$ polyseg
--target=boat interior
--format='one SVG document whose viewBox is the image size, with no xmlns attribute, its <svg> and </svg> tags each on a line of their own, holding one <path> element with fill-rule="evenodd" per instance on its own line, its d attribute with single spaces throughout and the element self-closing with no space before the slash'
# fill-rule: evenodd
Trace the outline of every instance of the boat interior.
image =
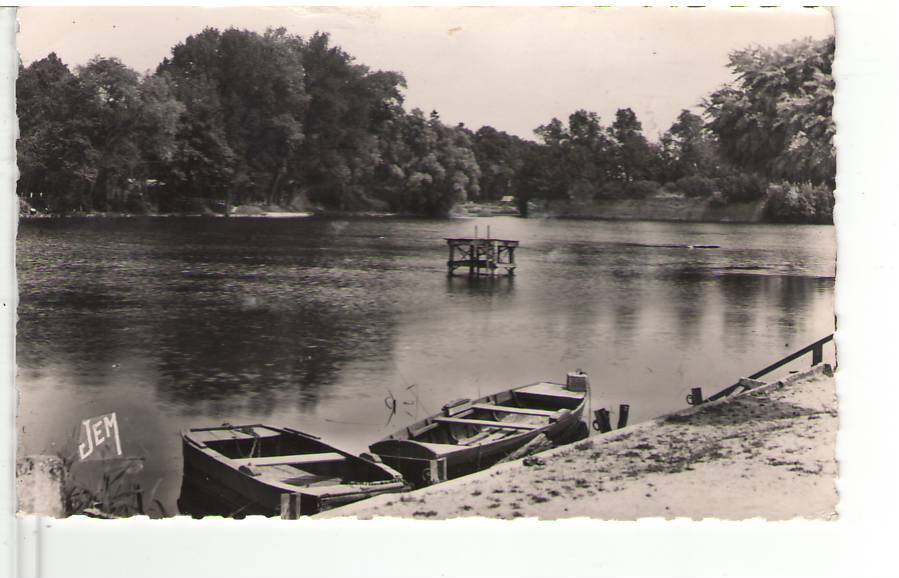
<svg viewBox="0 0 899 578">
<path fill-rule="evenodd" d="M 460 446 L 470 446 L 496 442 L 504 438 L 541 428 L 558 419 L 566 412 L 577 408 L 584 398 L 585 393 L 568 391 L 558 384 L 541 383 L 485 397 L 473 402 L 469 400 L 459 400 L 444 406 L 442 414 L 413 424 L 406 429 L 407 439 L 429 444 L 446 444 Z"/>
<path fill-rule="evenodd" d="M 266 480 L 304 487 L 325 486 L 347 483 L 389 480 L 391 475 L 375 464 L 336 451 L 330 446 L 312 437 L 296 432 L 258 425 L 191 430 L 189 434 L 192 441 L 220 454 L 243 473 Z"/>
</svg>

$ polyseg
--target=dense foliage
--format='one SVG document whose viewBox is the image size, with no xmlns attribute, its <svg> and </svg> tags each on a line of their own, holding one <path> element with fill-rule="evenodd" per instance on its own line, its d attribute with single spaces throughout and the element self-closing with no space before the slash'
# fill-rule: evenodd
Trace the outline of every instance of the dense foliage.
<svg viewBox="0 0 899 578">
<path fill-rule="evenodd" d="M 232 28 L 223 32 L 210 28 L 179 43 L 153 74 L 142 77 L 116 59 L 98 57 L 72 72 L 53 54 L 20 70 L 17 92 L 22 138 L 19 143 L 20 193 L 34 208 L 53 212 L 127 210 L 191 211 L 248 203 L 289 205 L 300 199 L 326 209 L 383 208 L 429 215 L 444 215 L 455 202 L 478 195 L 480 172 L 468 131 L 443 125 L 436 114 L 426 119 L 420 111 L 404 112 L 402 91 L 406 82 L 399 72 L 372 71 L 329 42 L 328 34 L 316 34 L 307 40 L 279 29 L 260 34 Z"/>
<path fill-rule="evenodd" d="M 456 203 L 470 199 L 491 202 L 514 196 L 523 215 L 534 201 L 588 204 L 598 201 L 673 195 L 704 199 L 713 204 L 766 201 L 773 220 L 828 222 L 831 217 L 835 176 L 832 63 L 834 40 L 803 40 L 775 48 L 751 47 L 729 55 L 735 81 L 710 95 L 703 104 L 702 116 L 685 109 L 656 143 L 647 138 L 634 110 L 621 107 L 608 125 L 590 110 L 579 110 L 535 128 L 537 143 L 485 126 L 477 130 L 443 124 L 437 111 L 404 110 L 405 78 L 398 72 L 370 70 L 319 32 L 307 39 L 276 28 L 260 34 L 244 30 L 209 28 L 178 43 L 153 73 L 141 76 L 116 59 L 97 57 L 72 71 L 53 54 L 20 69 L 18 85 L 20 196 L 35 209 L 56 213 L 96 211 L 227 211 L 230 206 L 246 204 L 317 207 L 327 210 L 386 210 L 433 216 L 446 215 Z"/>
<path fill-rule="evenodd" d="M 835 177 L 835 154 L 833 142 L 835 127 L 832 115 L 834 82 L 831 71 L 835 48 L 834 37 L 819 41 L 805 39 L 775 48 L 755 46 L 730 54 L 730 67 L 738 76 L 738 82 L 715 92 L 706 101 L 705 108 L 710 120 L 708 127 L 717 137 L 722 155 L 734 165 L 763 174 L 768 177 L 833 186 Z"/>
</svg>

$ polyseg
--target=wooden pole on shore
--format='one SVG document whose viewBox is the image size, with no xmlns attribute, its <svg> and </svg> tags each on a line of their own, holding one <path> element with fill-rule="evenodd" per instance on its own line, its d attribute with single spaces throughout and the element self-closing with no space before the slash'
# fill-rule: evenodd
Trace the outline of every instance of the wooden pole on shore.
<svg viewBox="0 0 899 578">
<path fill-rule="evenodd" d="M 628 421 L 629 411 L 629 404 L 621 404 L 619 407 L 619 414 L 618 418 L 617 429 L 620 429 L 626 427 Z"/>
<path fill-rule="evenodd" d="M 594 412 L 593 428 L 601 433 L 607 433 L 612 430 L 609 412 L 607 408 L 600 408 Z"/>
</svg>

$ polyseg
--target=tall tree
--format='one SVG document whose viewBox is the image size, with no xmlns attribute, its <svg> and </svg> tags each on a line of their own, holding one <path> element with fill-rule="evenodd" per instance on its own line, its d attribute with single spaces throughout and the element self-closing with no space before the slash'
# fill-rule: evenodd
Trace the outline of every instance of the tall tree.
<svg viewBox="0 0 899 578">
<path fill-rule="evenodd" d="M 406 86 L 402 75 L 392 72 L 370 71 L 368 67 L 355 63 L 353 57 L 338 47 L 331 45 L 329 35 L 317 32 L 302 47 L 306 71 L 305 88 L 310 100 L 305 119 L 306 139 L 302 147 L 299 178 L 303 186 L 309 189 L 312 200 L 332 208 L 347 209 L 368 197 L 366 187 L 380 161 L 380 139 L 384 138 L 385 130 L 384 123 L 392 121 L 401 110 L 402 100 L 401 88 Z"/>
<path fill-rule="evenodd" d="M 92 183 L 92 206 L 98 210 L 120 209 L 124 207 L 126 196 L 140 172 L 142 157 L 138 136 L 143 103 L 141 99 L 139 74 L 115 58 L 94 57 L 85 65 L 77 69 L 78 77 L 89 96 L 85 112 L 92 125 L 89 136 L 93 149 L 97 151 L 97 177 Z"/>
<path fill-rule="evenodd" d="M 708 131 L 702 118 L 684 108 L 669 129 L 661 136 L 660 150 L 662 177 L 665 181 L 672 182 L 687 176 L 702 176 L 711 177 L 717 174 L 720 161 L 714 136 Z"/>
<path fill-rule="evenodd" d="M 263 35 L 231 28 L 221 34 L 218 50 L 218 87 L 224 112 L 225 129 L 231 148 L 237 153 L 239 180 L 264 201 L 270 203 L 278 201 L 282 183 L 297 156 L 304 137 L 303 125 L 308 99 L 305 93 L 302 57 L 292 45 L 293 40 L 284 29 L 269 30 Z"/>
<path fill-rule="evenodd" d="M 19 173 L 18 194 L 38 208 L 58 212 L 92 209 L 88 193 L 97 175 L 98 155 L 90 138 L 92 128 L 87 109 L 90 103 L 90 96 L 80 81 L 55 54 L 55 52 L 20 69 L 16 90 L 20 135 L 17 144 Z"/>
<path fill-rule="evenodd" d="M 297 40 L 282 29 L 268 30 L 264 35 L 231 28 L 222 33 L 215 29 L 207 29 L 174 46 L 171 57 L 164 60 L 157 72 L 171 75 L 179 98 L 186 107 L 180 145 L 201 166 L 183 167 L 174 173 L 183 179 L 181 184 L 204 196 L 214 196 L 202 189 L 228 185 L 226 196 L 235 196 L 240 201 L 276 202 L 280 197 L 281 187 L 296 161 L 304 137 L 303 124 L 309 99 L 306 95 L 301 52 L 297 48 Z"/>
<path fill-rule="evenodd" d="M 615 120 L 610 128 L 611 135 L 614 140 L 611 150 L 614 161 L 613 177 L 617 180 L 628 182 L 639 180 L 651 179 L 656 176 L 657 158 L 657 151 L 652 147 L 643 134 L 641 123 L 631 108 L 617 109 Z"/>
<path fill-rule="evenodd" d="M 614 148 L 616 144 L 615 138 L 601 123 L 600 119 L 596 113 L 581 109 L 569 115 L 567 126 L 554 117 L 550 122 L 535 129 L 535 133 L 543 142 L 546 148 L 541 150 L 547 155 L 545 166 L 551 171 L 551 180 L 554 184 L 544 191 L 548 199 L 555 198 L 577 199 L 583 201 L 590 200 L 598 192 L 602 185 L 615 177 Z"/>
<path fill-rule="evenodd" d="M 490 126 L 483 126 L 476 132 L 470 135 L 474 151 L 481 173 L 479 184 L 481 198 L 495 200 L 508 195 L 515 195 L 514 175 L 523 167 L 526 144 L 522 139 L 498 130 Z"/>
<path fill-rule="evenodd" d="M 164 178 L 166 183 L 163 189 L 165 196 L 160 202 L 160 210 L 179 210 L 188 197 L 203 197 L 229 201 L 236 163 L 235 154 L 228 141 L 225 129 L 223 109 L 215 82 L 202 73 L 177 80 L 177 93 L 185 108 L 179 120 L 175 145 L 176 149 L 171 161 L 167 166 L 169 172 Z"/>
<path fill-rule="evenodd" d="M 463 128 L 446 126 L 439 119 L 439 115 L 427 117 L 417 108 L 410 113 L 399 117 L 390 123 L 390 130 L 383 142 L 381 168 L 378 172 L 380 178 L 377 185 L 381 196 L 396 209 L 429 216 L 445 216 L 455 203 L 477 197 L 479 190 L 478 182 L 480 171 L 473 151 L 470 137 Z"/>
<path fill-rule="evenodd" d="M 835 130 L 832 114 L 834 82 L 831 72 L 835 46 L 834 37 L 822 40 L 803 39 L 773 48 L 755 46 L 731 53 L 729 66 L 737 76 L 736 82 L 713 93 L 703 104 L 710 119 L 708 127 L 717 137 L 724 157 L 737 166 L 764 174 L 770 177 L 835 185 L 835 152 L 833 141 Z"/>
<path fill-rule="evenodd" d="M 135 171 L 139 184 L 139 195 L 148 201 L 147 180 L 152 178 L 158 181 L 167 177 L 170 164 L 174 158 L 176 152 L 179 121 L 185 111 L 185 106 L 175 98 L 174 87 L 168 75 L 163 74 L 145 77 L 142 81 L 139 90 L 141 103 L 139 116 L 137 120 L 136 136 L 143 160 Z M 158 199 L 155 200 L 158 208 Z"/>
</svg>

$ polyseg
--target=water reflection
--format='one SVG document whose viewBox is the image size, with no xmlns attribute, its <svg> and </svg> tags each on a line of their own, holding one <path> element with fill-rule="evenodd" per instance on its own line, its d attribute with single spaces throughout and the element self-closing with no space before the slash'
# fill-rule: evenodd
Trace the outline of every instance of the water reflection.
<svg viewBox="0 0 899 578">
<path fill-rule="evenodd" d="M 740 353 L 746 352 L 746 340 L 740 337 L 747 330 L 753 331 L 756 327 L 756 316 L 760 309 L 758 300 L 763 292 L 761 285 L 777 280 L 773 277 L 745 274 L 732 274 L 718 277 L 716 282 L 726 307 L 725 313 L 722 318 L 724 342 L 728 350 Z"/>
<path fill-rule="evenodd" d="M 672 274 L 667 278 L 669 290 L 668 294 L 664 296 L 669 306 L 674 308 L 679 332 L 679 338 L 691 343 L 695 342 L 699 336 L 699 332 L 703 322 L 704 313 L 709 306 L 711 297 L 708 290 L 709 281 L 698 276 L 681 272 Z"/>
<path fill-rule="evenodd" d="M 457 274 L 446 276 L 446 289 L 448 294 L 453 295 L 497 296 L 510 297 L 515 291 L 515 275 L 481 276 L 470 276 L 466 274 Z"/>
<path fill-rule="evenodd" d="M 179 404 L 194 400 L 226 400 L 257 413 L 270 413 L 276 405 L 283 402 L 282 392 L 289 395 L 299 410 L 314 409 L 321 391 L 335 382 L 341 364 L 351 359 L 384 356 L 392 350 L 393 324 L 388 314 L 361 308 L 333 310 L 306 303 L 298 303 L 290 313 L 262 309 L 224 310 L 216 312 L 214 322 L 202 311 L 167 317 L 160 324 L 161 341 L 158 357 L 159 372 L 168 379 L 158 385 L 160 395 L 169 402 Z"/>
</svg>

